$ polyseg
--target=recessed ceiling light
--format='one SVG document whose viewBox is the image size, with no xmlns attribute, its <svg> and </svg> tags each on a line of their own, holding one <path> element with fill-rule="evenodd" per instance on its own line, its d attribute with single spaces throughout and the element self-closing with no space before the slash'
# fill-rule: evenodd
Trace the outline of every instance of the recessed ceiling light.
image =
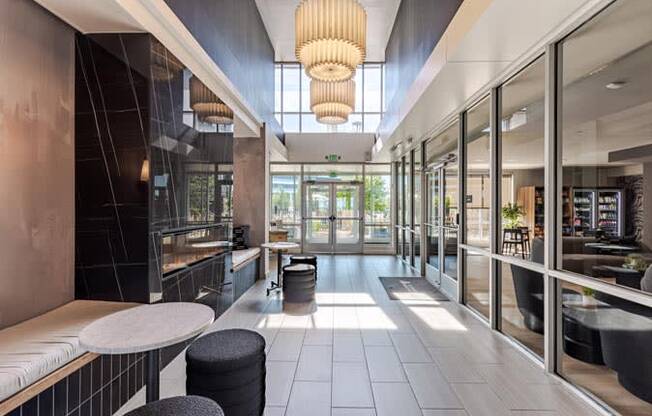
<svg viewBox="0 0 652 416">
<path fill-rule="evenodd" d="M 614 81 L 616 82 L 611 82 L 606 85 L 605 87 L 610 90 L 617 90 L 623 88 L 626 84 L 626 82 L 620 81 Z"/>
</svg>

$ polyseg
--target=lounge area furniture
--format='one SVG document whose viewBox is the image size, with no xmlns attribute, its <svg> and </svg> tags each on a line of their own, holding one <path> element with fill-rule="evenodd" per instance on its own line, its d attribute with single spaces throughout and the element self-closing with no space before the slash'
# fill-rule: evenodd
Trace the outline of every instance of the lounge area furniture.
<svg viewBox="0 0 652 416">
<path fill-rule="evenodd" d="M 315 281 L 317 278 L 318 269 L 317 264 L 317 256 L 313 255 L 305 254 L 299 255 L 292 255 L 290 258 L 290 264 L 309 264 L 315 267 Z"/>
<path fill-rule="evenodd" d="M 223 410 L 213 401 L 207 398 L 196 396 L 178 396 L 164 399 L 147 404 L 127 413 L 126 416 L 224 416 Z"/>
<path fill-rule="evenodd" d="M 98 356 L 88 352 L 80 346 L 79 335 L 84 327 L 96 320 L 113 313 L 132 308 L 139 304 L 131 303 L 78 300 L 68 303 L 44 314 L 7 328 L 0 330 L 0 413 L 11 410 L 55 383 L 66 375 L 56 376 L 58 371 L 69 366 L 79 368 Z"/>
<path fill-rule="evenodd" d="M 288 250 L 293 249 L 299 248 L 299 244 L 288 242 L 272 242 L 268 243 L 265 243 L 261 245 L 262 248 L 266 248 L 276 252 L 277 254 L 277 281 L 275 282 L 272 281 L 269 288 L 267 290 L 267 296 L 272 291 L 281 289 L 282 285 L 282 272 L 283 252 L 287 252 Z"/>
<path fill-rule="evenodd" d="M 520 227 L 516 228 L 507 228 L 503 229 L 502 244 L 501 250 L 502 254 L 511 254 L 516 255 L 520 254 L 522 258 L 526 257 L 530 250 L 529 230 L 525 227 Z"/>
<path fill-rule="evenodd" d="M 543 334 L 543 313 L 544 309 L 543 302 L 543 277 L 540 273 L 511 264 L 511 269 L 517 305 L 523 317 L 525 326 L 529 329 L 537 333 Z M 544 258 L 544 243 L 542 239 L 537 238 L 533 240 L 532 249 L 530 256 L 530 260 L 536 263 L 543 264 Z"/>
<path fill-rule="evenodd" d="M 301 303 L 314 301 L 315 297 L 316 280 L 315 273 L 315 267 L 309 264 L 297 263 L 299 264 L 291 264 L 283 267 L 283 273 L 284 281 L 283 286 L 284 302 L 297 303 Z"/>
<path fill-rule="evenodd" d="M 512 274 L 517 305 L 523 317 L 524 325 L 533 332 L 543 334 L 544 328 L 544 286 L 543 277 L 540 273 L 514 265 L 510 265 Z M 599 332 L 585 326 L 580 318 L 576 316 L 570 308 L 564 307 L 562 311 L 562 326 L 564 351 L 569 355 L 582 361 L 597 364 L 603 364 L 600 336 Z M 532 249 L 530 260 L 536 263 L 543 264 L 544 258 L 544 241 L 540 238 L 535 238 L 532 243 Z M 564 290 L 564 302 L 578 302 L 582 296 L 573 291 Z"/>
<path fill-rule="evenodd" d="M 146 399 L 148 403 L 159 399 L 160 384 L 159 361 L 160 356 L 159 350 L 193 338 L 201 333 L 213 322 L 215 315 L 213 309 L 198 303 L 178 302 L 142 305 L 109 315 L 93 322 L 82 330 L 79 337 L 81 346 L 90 351 L 109 355 L 138 353 L 145 352 L 147 357 L 146 382 Z"/>
<path fill-rule="evenodd" d="M 591 276 L 595 266 L 611 266 L 620 267 L 625 261 L 626 257 L 621 255 L 615 255 L 599 254 L 592 248 L 592 244 L 599 242 L 595 237 L 562 237 L 562 266 L 564 270 Z"/>
<path fill-rule="evenodd" d="M 265 407 L 265 395 L 266 387 L 265 383 L 266 371 L 265 340 L 261 335 L 253 331 L 242 329 L 229 329 L 211 333 L 199 338 L 193 342 L 186 352 L 186 372 L 187 376 L 186 385 L 187 394 L 203 396 L 216 401 L 228 416 L 241 416 L 262 415 Z"/>
</svg>

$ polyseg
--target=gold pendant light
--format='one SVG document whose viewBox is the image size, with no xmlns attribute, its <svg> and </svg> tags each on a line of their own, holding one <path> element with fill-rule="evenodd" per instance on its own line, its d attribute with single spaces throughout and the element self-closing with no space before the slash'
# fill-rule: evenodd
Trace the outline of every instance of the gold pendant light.
<svg viewBox="0 0 652 416">
<path fill-rule="evenodd" d="M 326 82 L 312 79 L 310 87 L 311 110 L 316 116 L 317 121 L 324 124 L 341 124 L 346 122 L 355 105 L 355 82 L 350 80 L 339 82 Z"/>
<path fill-rule="evenodd" d="M 296 57 L 305 66 L 307 75 L 313 79 L 324 81 L 343 81 L 351 79 L 355 73 L 356 67 L 364 61 L 366 50 L 366 34 L 367 18 L 366 11 L 357 0 L 302 0 L 295 12 Z"/>
<path fill-rule="evenodd" d="M 190 106 L 197 115 L 199 120 L 206 123 L 228 125 L 233 124 L 233 111 L 224 103 L 209 89 L 198 79 L 194 75 L 189 79 L 190 99 Z"/>
</svg>

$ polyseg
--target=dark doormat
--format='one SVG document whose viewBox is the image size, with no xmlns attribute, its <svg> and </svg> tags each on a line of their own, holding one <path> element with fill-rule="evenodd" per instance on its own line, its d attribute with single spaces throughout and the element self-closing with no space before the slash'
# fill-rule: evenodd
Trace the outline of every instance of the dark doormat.
<svg viewBox="0 0 652 416">
<path fill-rule="evenodd" d="M 450 300 L 445 295 L 440 292 L 424 278 L 420 277 L 388 277 L 380 276 L 379 278 L 388 295 L 391 300 L 405 300 L 416 301 L 421 300 L 446 301 Z"/>
</svg>

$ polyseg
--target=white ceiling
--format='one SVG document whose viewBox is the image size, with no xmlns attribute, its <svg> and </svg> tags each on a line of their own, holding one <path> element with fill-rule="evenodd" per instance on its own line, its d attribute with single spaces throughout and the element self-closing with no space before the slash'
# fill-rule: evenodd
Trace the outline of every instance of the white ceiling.
<svg viewBox="0 0 652 416">
<path fill-rule="evenodd" d="M 73 27 L 83 33 L 92 33 L 115 32 L 121 33 L 128 32 L 142 32 L 145 30 L 127 12 L 114 1 L 62 0 L 34 0 L 39 4 Z"/>
<path fill-rule="evenodd" d="M 276 53 L 276 61 L 296 61 L 295 50 L 294 13 L 301 0 L 256 0 L 257 5 Z M 367 54 L 366 61 L 381 62 L 385 60 L 385 50 L 401 0 L 359 0 L 367 12 Z"/>
</svg>

